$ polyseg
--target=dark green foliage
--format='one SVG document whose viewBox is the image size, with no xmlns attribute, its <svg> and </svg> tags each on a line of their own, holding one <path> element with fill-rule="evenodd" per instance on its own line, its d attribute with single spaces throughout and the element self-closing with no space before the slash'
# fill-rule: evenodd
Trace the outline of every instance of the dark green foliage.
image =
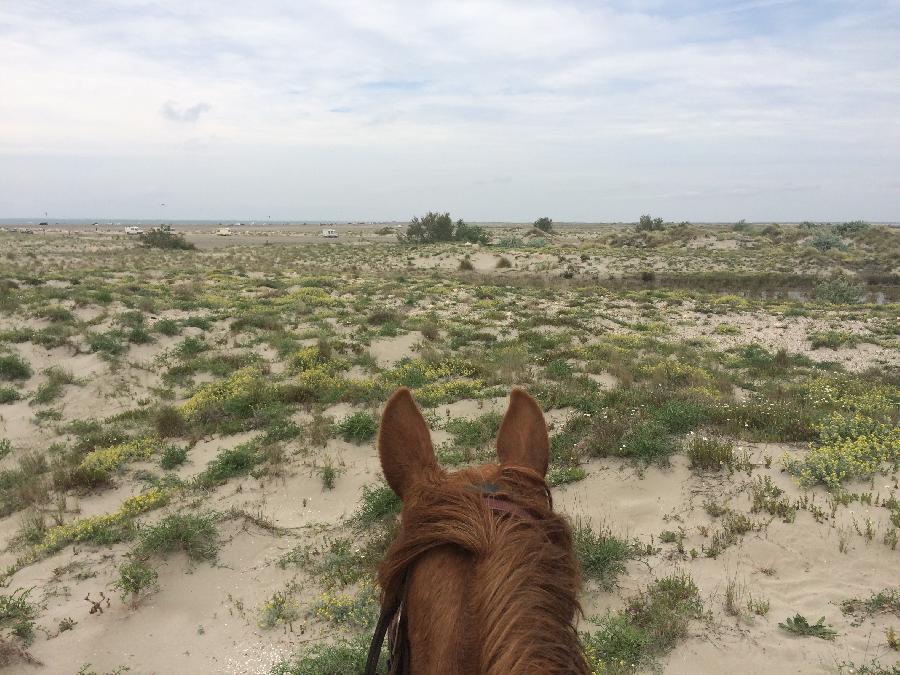
<svg viewBox="0 0 900 675">
<path fill-rule="evenodd" d="M 280 318 L 276 315 L 262 312 L 256 312 L 243 315 L 231 323 L 230 330 L 233 332 L 240 332 L 252 328 L 263 330 L 274 331 L 280 330 L 282 326 Z"/>
<path fill-rule="evenodd" d="M 9 595 L 0 595 L 0 627 L 7 628 L 10 634 L 19 638 L 27 645 L 33 641 L 34 637 L 35 620 L 37 616 L 37 607 L 29 602 L 29 596 L 31 589 L 20 588 Z"/>
<path fill-rule="evenodd" d="M 666 462 L 668 458 L 674 451 L 675 447 L 672 439 L 664 425 L 654 420 L 648 420 L 633 427 L 624 435 L 621 446 L 612 450 L 609 454 L 616 456 L 628 457 L 646 462 Z"/>
<path fill-rule="evenodd" d="M 24 380 L 30 378 L 33 372 L 30 365 L 17 354 L 0 354 L 0 381 Z"/>
<path fill-rule="evenodd" d="M 468 224 L 461 220 L 457 220 L 456 227 L 454 234 L 454 239 L 459 241 L 482 244 L 487 244 L 489 239 L 486 230 L 482 227 Z"/>
<path fill-rule="evenodd" d="M 607 671 L 613 673 L 622 672 L 626 673 L 635 671 L 637 667 L 644 663 L 648 657 L 647 653 L 650 639 L 647 633 L 634 625 L 625 614 L 610 614 L 595 622 L 599 629 L 591 634 L 582 634 L 582 642 L 589 657 L 593 657 L 607 664 L 612 664 Z M 621 668 L 618 664 L 625 664 Z M 602 672 L 607 672 L 605 667 Z"/>
<path fill-rule="evenodd" d="M 195 357 L 208 349 L 208 345 L 202 337 L 193 336 L 189 336 L 182 341 L 173 351 L 174 355 L 180 359 L 187 360 Z"/>
<path fill-rule="evenodd" d="M 336 427 L 338 432 L 345 441 L 360 444 L 368 441 L 374 437 L 378 427 L 378 421 L 374 415 L 370 413 L 361 411 L 352 414 L 340 422 Z"/>
<path fill-rule="evenodd" d="M 844 277 L 838 277 L 828 281 L 816 285 L 815 294 L 816 299 L 832 304 L 854 304 L 858 303 L 862 295 L 863 291 L 861 287 Z"/>
<path fill-rule="evenodd" d="M 872 226 L 865 221 L 857 220 L 834 225 L 832 229 L 839 236 L 851 236 L 866 231 Z"/>
<path fill-rule="evenodd" d="M 139 556 L 166 554 L 177 551 L 184 551 L 191 560 L 215 560 L 219 546 L 215 517 L 210 514 L 170 514 L 155 524 L 148 526 L 140 531 L 140 537 L 135 549 L 135 554 Z"/>
<path fill-rule="evenodd" d="M 707 410 L 703 406 L 687 401 L 672 399 L 662 404 L 652 415 L 652 419 L 659 423 L 671 433 L 683 433 L 695 429 L 707 419 Z"/>
<path fill-rule="evenodd" d="M 717 439 L 698 436 L 692 436 L 687 443 L 687 454 L 691 464 L 691 468 L 699 468 L 709 470 L 719 470 L 733 466 L 734 460 L 734 451 L 731 443 Z"/>
<path fill-rule="evenodd" d="M 460 448 L 469 448 L 480 449 L 490 443 L 495 437 L 499 428 L 502 418 L 502 414 L 492 412 L 480 416 L 472 420 L 458 418 L 449 421 L 444 428 L 453 435 L 454 445 Z"/>
<path fill-rule="evenodd" d="M 547 376 L 553 379 L 565 379 L 572 376 L 573 370 L 571 366 L 568 362 L 562 359 L 554 359 L 548 363 L 545 369 Z"/>
<path fill-rule="evenodd" d="M 840 236 L 833 232 L 826 232 L 817 232 L 810 240 L 810 245 L 823 252 L 834 249 L 845 250 L 846 247 L 841 240 Z"/>
<path fill-rule="evenodd" d="M 361 498 L 356 511 L 350 520 L 357 526 L 365 528 L 398 514 L 402 507 L 402 502 L 388 485 L 381 483 L 372 485 L 367 485 L 363 487 Z"/>
<path fill-rule="evenodd" d="M 639 220 L 636 229 L 639 231 L 656 231 L 663 230 L 665 225 L 662 218 L 653 218 L 649 215 L 642 215 Z"/>
<path fill-rule="evenodd" d="M 141 594 L 145 594 L 157 585 L 158 573 L 144 561 L 136 560 L 123 564 L 119 570 L 119 577 L 113 586 L 121 591 L 123 601 L 130 597 L 132 606 L 136 605 Z"/>
<path fill-rule="evenodd" d="M 208 488 L 223 483 L 232 477 L 249 473 L 251 469 L 263 460 L 257 443 L 251 441 L 229 449 L 222 450 L 213 461 L 209 463 L 206 469 L 194 479 L 196 487 Z"/>
<path fill-rule="evenodd" d="M 599 631 L 591 634 L 582 634 L 582 640 L 589 663 L 600 672 L 619 673 L 631 673 L 643 669 L 653 670 L 653 657 L 663 655 L 671 650 L 681 640 L 688 636 L 688 628 L 691 620 L 702 618 L 703 607 L 698 588 L 687 574 L 676 573 L 656 581 L 645 590 L 628 600 L 626 607 L 622 612 L 608 615 L 594 622 L 599 626 Z"/>
<path fill-rule="evenodd" d="M 125 351 L 126 347 L 121 332 L 114 330 L 100 333 L 89 333 L 87 337 L 88 343 L 92 352 L 98 353 L 106 357 L 114 357 L 119 355 Z"/>
<path fill-rule="evenodd" d="M 153 413 L 152 420 L 153 427 L 160 438 L 178 437 L 183 435 L 188 431 L 188 426 L 180 412 L 175 406 L 162 406 Z"/>
<path fill-rule="evenodd" d="M 162 225 L 140 235 L 140 240 L 143 246 L 150 248 L 170 249 L 179 250 L 192 250 L 196 249 L 195 245 L 185 240 L 184 235 L 174 232 L 170 226 L 166 225 Z"/>
<path fill-rule="evenodd" d="M 369 645 L 369 636 L 360 635 L 349 640 L 341 640 L 332 644 L 324 643 L 316 644 L 305 649 L 298 655 L 275 665 L 270 671 L 270 675 L 350 675 L 364 672 Z M 381 659 L 377 673 L 386 673 L 387 648 L 383 648 L 381 654 Z"/>
<path fill-rule="evenodd" d="M 0 405 L 8 404 L 20 400 L 21 396 L 18 390 L 12 387 L 7 386 L 3 387 L 0 387 Z"/>
<path fill-rule="evenodd" d="M 551 218 L 544 216 L 546 217 L 541 217 L 534 221 L 533 225 L 535 228 L 545 232 L 551 232 L 553 228 L 553 222 Z"/>
<path fill-rule="evenodd" d="M 453 239 L 453 223 L 448 212 L 441 214 L 434 212 L 429 212 L 421 218 L 414 216 L 411 220 L 403 237 L 405 241 L 422 244 L 443 241 L 449 241 Z"/>
<path fill-rule="evenodd" d="M 625 571 L 625 563 L 630 559 L 636 557 L 637 551 L 633 545 L 605 530 L 599 533 L 593 531 L 587 523 L 577 522 L 573 530 L 573 542 L 583 579 L 596 581 L 605 591 L 614 588 L 618 576 Z"/>
<path fill-rule="evenodd" d="M 833 640 L 838 633 L 824 623 L 824 616 L 819 619 L 815 624 L 810 624 L 806 618 L 798 613 L 793 617 L 789 617 L 784 622 L 777 624 L 783 629 L 798 636 L 812 636 L 827 640 Z"/>
<path fill-rule="evenodd" d="M 654 653 L 663 653 L 672 649 L 678 641 L 687 637 L 690 619 L 700 619 L 703 607 L 698 588 L 689 575 L 685 573 L 676 573 L 656 581 L 645 591 L 630 599 L 626 611 L 633 625 L 645 632 L 648 637 L 648 648 Z"/>
<path fill-rule="evenodd" d="M 429 212 L 421 218 L 413 217 L 404 235 L 397 235 L 402 240 L 410 243 L 421 244 L 455 240 L 476 243 L 487 243 L 488 239 L 486 231 L 481 227 L 467 224 L 461 219 L 454 224 L 448 213 L 442 213 Z"/>
<path fill-rule="evenodd" d="M 153 330 L 163 335 L 171 337 L 180 333 L 182 329 L 177 321 L 170 319 L 162 319 L 154 323 Z"/>
<path fill-rule="evenodd" d="M 329 490 L 334 489 L 338 475 L 338 471 L 330 462 L 319 468 L 319 475 L 324 489 Z"/>
<path fill-rule="evenodd" d="M 185 462 L 187 455 L 187 450 L 188 449 L 176 446 L 167 446 L 163 451 L 160 458 L 160 467 L 166 470 L 171 470 Z"/>
</svg>

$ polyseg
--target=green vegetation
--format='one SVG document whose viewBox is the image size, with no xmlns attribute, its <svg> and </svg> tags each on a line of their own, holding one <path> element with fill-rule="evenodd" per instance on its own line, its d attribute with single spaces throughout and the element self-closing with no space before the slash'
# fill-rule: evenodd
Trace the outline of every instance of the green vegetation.
<svg viewBox="0 0 900 675">
<path fill-rule="evenodd" d="M 140 235 L 141 244 L 146 247 L 151 248 L 182 250 L 194 250 L 196 247 L 191 243 L 186 241 L 184 235 L 174 232 L 169 225 L 164 225 L 152 229 Z"/>
<path fill-rule="evenodd" d="M 398 234 L 398 238 L 402 241 L 417 244 L 425 244 L 437 242 L 462 241 L 482 244 L 487 243 L 488 237 L 486 230 L 481 227 L 467 224 L 461 219 L 454 223 L 448 213 L 429 212 L 424 216 L 420 218 L 416 216 L 412 218 L 404 234 Z"/>
<path fill-rule="evenodd" d="M 373 414 L 366 412 L 356 412 L 346 418 L 338 424 L 336 428 L 341 437 L 346 441 L 359 444 L 364 443 L 374 438 L 378 428 L 378 421 Z"/>
<path fill-rule="evenodd" d="M 690 621 L 702 618 L 703 607 L 698 588 L 688 574 L 677 573 L 657 580 L 645 590 L 630 598 L 624 611 L 593 620 L 600 630 L 582 635 L 585 651 L 589 664 L 596 673 L 630 673 L 650 667 L 654 658 L 665 654 L 688 635 Z"/>
<path fill-rule="evenodd" d="M 29 364 L 17 354 L 0 354 L 0 381 L 24 380 L 30 378 L 32 374 L 32 370 Z"/>
<path fill-rule="evenodd" d="M 584 522 L 577 522 L 573 530 L 573 542 L 583 578 L 587 580 L 596 581 L 603 590 L 610 590 L 615 586 L 617 577 L 625 571 L 625 563 L 639 554 L 635 545 L 617 537 L 605 529 L 598 533 L 594 531 Z"/>
<path fill-rule="evenodd" d="M 729 443 L 715 438 L 708 438 L 695 435 L 689 438 L 687 445 L 687 453 L 692 468 L 697 468 L 709 470 L 719 470 L 732 467 L 735 459 L 733 446 Z"/>
<path fill-rule="evenodd" d="M 135 560 L 123 564 L 119 570 L 119 576 L 114 585 L 121 592 L 123 601 L 130 599 L 132 608 L 137 607 L 139 600 L 157 586 L 158 572 L 143 561 Z"/>
<path fill-rule="evenodd" d="M 29 597 L 32 589 L 18 589 L 7 595 L 0 595 L 0 628 L 5 629 L 9 634 L 21 640 L 24 644 L 28 645 L 32 643 L 35 637 L 35 627 L 37 615 L 37 607 L 31 603 Z"/>
<path fill-rule="evenodd" d="M 306 648 L 294 658 L 275 665 L 269 675 L 334 675 L 348 673 L 360 673 L 364 671 L 369 647 L 369 637 L 361 635 L 349 640 L 341 640 L 334 644 L 320 643 Z M 387 655 L 383 649 L 378 672 L 385 672 Z"/>
<path fill-rule="evenodd" d="M 385 484 L 376 484 L 363 486 L 362 494 L 356 511 L 350 520 L 357 526 L 363 528 L 376 524 L 391 516 L 398 514 L 402 506 L 402 502 L 389 486 Z"/>
<path fill-rule="evenodd" d="M 219 545 L 215 517 L 211 514 L 172 514 L 165 517 L 157 523 L 147 526 L 140 531 L 139 540 L 135 548 L 136 556 L 163 555 L 177 551 L 183 551 L 192 561 L 213 560 L 217 557 Z"/>
<path fill-rule="evenodd" d="M 96 571 L 69 563 L 126 553 L 117 586 L 126 601 L 137 601 L 155 588 L 156 556 L 184 550 L 193 559 L 215 559 L 219 536 L 240 538 L 257 529 L 283 548 L 267 597 L 233 595 L 227 610 L 251 625 L 333 639 L 278 666 L 286 672 L 352 672 L 366 645 L 354 646 L 374 617 L 376 567 L 398 527 L 399 498 L 374 475 L 378 411 L 396 386 L 411 388 L 434 434 L 438 462 L 448 471 L 492 460 L 503 400 L 514 385 L 527 387 L 545 411 L 552 445 L 547 482 L 572 518 L 579 563 L 587 588 L 609 607 L 608 593 L 632 571 L 729 565 L 743 541 L 801 541 L 834 525 L 833 545 L 847 562 L 861 550 L 877 575 L 900 542 L 897 369 L 900 230 L 862 223 L 692 225 L 648 217 L 635 225 L 556 228 L 542 236 L 539 223 L 479 228 L 431 213 L 415 222 L 406 246 L 363 227 L 333 244 L 252 244 L 237 237 L 214 250 L 172 251 L 99 235 L 15 237 L 5 232 L 0 263 L 0 406 L 10 442 L 0 439 L 0 515 L 9 518 L 6 546 L 15 560 L 2 577 L 14 590 L 22 568 L 47 558 L 55 583 L 92 579 Z M 584 643 L 597 673 L 648 671 L 703 613 L 686 583 L 662 589 L 653 584 L 618 611 L 597 619 Z M 660 494 L 665 526 L 632 533 L 628 511 L 641 503 L 624 499 L 622 520 L 592 530 L 578 516 L 630 488 L 676 489 L 688 462 L 693 472 L 677 506 Z M 751 595 L 730 576 L 718 609 L 759 631 L 780 631 L 766 617 L 774 590 L 765 567 Z M 848 626 L 836 639 L 860 639 L 856 622 L 889 621 L 897 614 L 890 581 L 879 578 L 871 599 L 847 600 Z M 306 517 L 337 496 L 324 491 L 359 479 L 371 475 L 349 519 L 309 524 Z M 60 616 L 79 618 L 81 596 L 68 599 L 45 586 L 30 593 L 53 618 L 43 627 L 52 635 Z M 307 527 L 282 526 L 283 494 Z M 103 508 L 113 489 L 137 496 Z M 885 651 L 892 643 L 880 624 L 873 635 Z M 82 390 L 72 373 L 86 373 L 91 386 Z M 240 520 L 240 527 L 219 526 L 222 516 Z M 753 558 L 758 547 L 744 545 L 739 556 Z M 25 649 L 20 637 L 3 635 L 0 639 Z M 168 503 L 176 516 L 156 511 Z"/>
<path fill-rule="evenodd" d="M 553 221 L 548 217 L 540 217 L 533 223 L 533 227 L 544 232 L 551 232 L 553 229 Z"/>
<path fill-rule="evenodd" d="M 810 624 L 805 617 L 798 613 L 793 617 L 789 617 L 785 621 L 778 624 L 784 630 L 799 636 L 811 636 L 820 638 L 826 640 L 833 640 L 838 633 L 824 623 L 825 619 L 823 616 L 814 624 Z"/>
</svg>

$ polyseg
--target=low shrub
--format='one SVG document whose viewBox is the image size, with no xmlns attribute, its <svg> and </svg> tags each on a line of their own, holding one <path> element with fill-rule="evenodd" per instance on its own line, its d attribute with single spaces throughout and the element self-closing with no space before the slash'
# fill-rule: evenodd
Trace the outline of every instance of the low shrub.
<svg viewBox="0 0 900 675">
<path fill-rule="evenodd" d="M 577 521 L 573 529 L 573 544 L 584 579 L 596 581 L 603 590 L 611 590 L 615 585 L 618 576 L 625 571 L 625 563 L 630 559 L 636 557 L 637 551 L 633 545 L 604 529 L 597 533 L 584 521 Z"/>
<path fill-rule="evenodd" d="M 735 460 L 733 447 L 730 442 L 694 435 L 686 442 L 686 449 L 691 468 L 697 468 L 709 470 L 719 470 L 733 466 Z"/>
<path fill-rule="evenodd" d="M 0 381 L 26 380 L 32 376 L 33 372 L 31 366 L 22 357 L 17 354 L 0 354 Z"/>
<path fill-rule="evenodd" d="M 139 540 L 134 552 L 138 557 L 182 551 L 192 560 L 214 560 L 218 554 L 219 545 L 215 517 L 211 514 L 171 514 L 154 524 L 147 526 L 140 531 Z"/>
<path fill-rule="evenodd" d="M 360 411 L 352 414 L 340 422 L 336 427 L 337 431 L 345 441 L 359 444 L 364 443 L 374 438 L 378 428 L 378 420 L 372 413 Z"/>
</svg>

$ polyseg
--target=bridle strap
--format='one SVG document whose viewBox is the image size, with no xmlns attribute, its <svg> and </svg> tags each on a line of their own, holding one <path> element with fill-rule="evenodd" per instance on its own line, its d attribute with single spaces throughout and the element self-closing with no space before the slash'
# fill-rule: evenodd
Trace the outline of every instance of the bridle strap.
<svg viewBox="0 0 900 675">
<path fill-rule="evenodd" d="M 382 609 L 369 649 L 365 668 L 364 675 L 376 675 L 382 647 L 388 628 L 396 615 L 400 605 L 397 603 L 396 605 Z"/>
<path fill-rule="evenodd" d="M 532 513 L 512 502 L 505 499 L 485 495 L 483 498 L 484 503 L 491 511 L 510 514 L 517 516 L 525 520 L 532 522 L 537 521 Z"/>
</svg>

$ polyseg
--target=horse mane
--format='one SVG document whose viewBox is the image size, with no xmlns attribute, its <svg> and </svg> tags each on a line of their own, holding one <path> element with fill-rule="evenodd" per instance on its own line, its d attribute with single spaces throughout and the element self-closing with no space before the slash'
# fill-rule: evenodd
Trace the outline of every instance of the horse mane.
<svg viewBox="0 0 900 675">
<path fill-rule="evenodd" d="M 535 471 L 521 467 L 503 466 L 491 473 L 491 482 L 499 489 L 490 496 L 509 500 L 532 515 L 533 519 L 490 510 L 476 487 L 480 472 L 490 468 L 472 469 L 450 475 L 442 474 L 405 497 L 401 526 L 380 567 L 379 576 L 385 607 L 401 600 L 408 568 L 433 549 L 450 545 L 469 553 L 474 570 L 467 600 L 473 614 L 473 634 L 480 636 L 479 671 L 491 675 L 514 673 L 589 673 L 572 620 L 581 609 L 576 596 L 580 583 L 579 569 L 573 553 L 571 530 L 566 520 L 551 510 L 544 481 Z"/>
</svg>

